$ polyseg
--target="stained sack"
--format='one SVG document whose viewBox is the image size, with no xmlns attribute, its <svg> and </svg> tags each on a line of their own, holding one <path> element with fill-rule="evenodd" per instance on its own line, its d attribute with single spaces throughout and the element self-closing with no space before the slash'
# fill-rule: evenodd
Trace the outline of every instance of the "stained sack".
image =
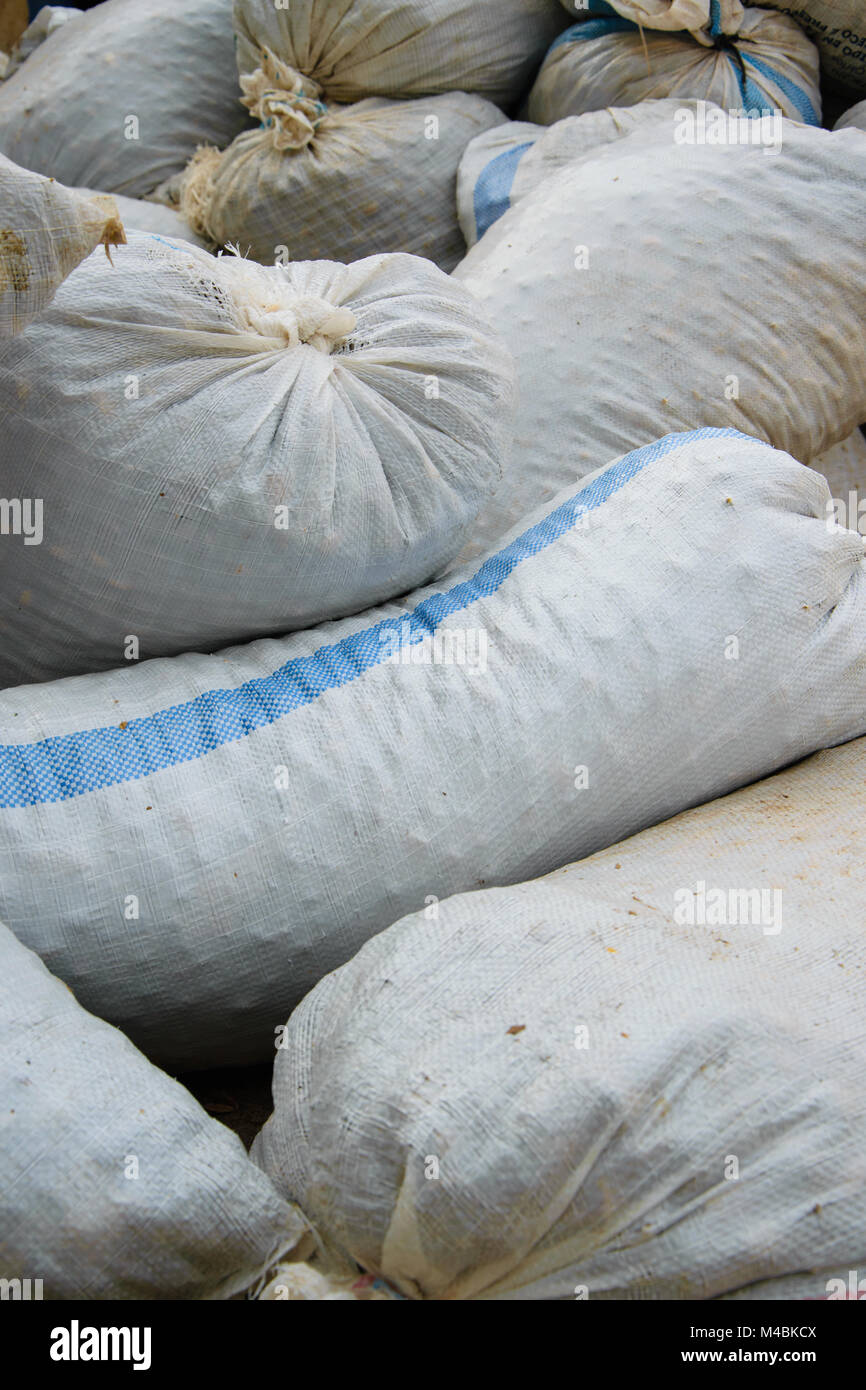
<svg viewBox="0 0 866 1390">
<path fill-rule="evenodd" d="M 624 447 L 636 448 L 667 432 L 706 425 L 739 428 L 809 462 L 866 420 L 866 258 L 858 230 L 866 214 L 866 144 L 857 131 L 828 132 L 781 120 L 734 122 L 732 133 L 749 135 L 750 144 L 700 144 L 704 124 L 687 111 L 672 131 L 660 127 L 657 142 L 638 131 L 571 162 L 493 224 L 454 273 L 496 321 L 516 360 L 519 395 L 512 465 L 496 495 L 477 521 L 467 556 L 483 553 L 523 515 Z"/>
<path fill-rule="evenodd" d="M 0 214 L 5 225 L 0 230 L 0 340 L 18 333 L 48 305 L 62 282 L 96 247 L 103 246 L 107 256 L 111 249 L 127 241 L 117 205 L 112 197 L 69 188 L 21 168 L 0 154 Z M 95 267 L 109 269 L 109 262 L 97 260 Z"/>
<path fill-rule="evenodd" d="M 557 0 L 498 0 L 494 21 L 488 8 L 476 0 L 312 0 L 291 0 L 291 4 L 277 8 L 270 0 L 235 0 L 234 9 L 238 69 L 242 77 L 259 69 L 265 49 L 322 88 L 327 103 L 353 103 L 370 96 L 411 98 L 455 91 L 475 93 L 501 105 L 517 101 L 526 90 L 548 46 L 567 22 Z"/>
<path fill-rule="evenodd" d="M 344 1264 L 356 1263 L 404 1298 L 457 1300 L 600 1299 L 700 1300 L 737 1295 L 821 1300 L 866 1259 L 866 1060 L 863 1052 L 866 931 L 860 888 L 858 827 L 866 813 L 866 741 L 860 740 L 646 832 L 538 881 L 458 895 L 397 922 L 316 987 L 289 1019 L 274 1070 L 274 1114 L 255 1141 L 252 1156 L 312 1221 L 329 1250 L 336 1279 L 320 1274 L 319 1299 L 336 1287 Z"/>
<path fill-rule="evenodd" d="M 280 260 L 332 259 L 346 262 L 382 251 L 400 251 L 426 257 L 450 272 L 465 251 L 456 216 L 456 173 L 465 146 L 480 133 L 504 122 L 503 113 L 481 97 L 454 92 L 416 101 L 391 101 L 373 97 L 348 106 L 328 107 L 316 96 L 298 97 L 296 75 L 269 57 L 250 81 L 247 101 L 261 121 L 261 128 L 241 134 L 223 153 L 204 146 L 191 162 L 180 185 L 180 210 L 198 234 L 219 245 L 234 244 L 264 264 Z M 303 91 L 318 91 L 305 82 Z"/>
<path fill-rule="evenodd" d="M 84 672 L 293 629 L 367 607 L 430 579 L 454 557 L 501 474 L 510 438 L 514 368 L 482 312 L 464 289 L 425 260 L 406 256 L 375 256 L 348 266 L 319 261 L 266 268 L 233 256 L 215 257 L 182 241 L 132 232 L 106 275 L 101 251 L 71 275 L 44 316 L 0 351 L 0 399 L 5 418 L 2 457 L 4 489 L 21 506 L 21 534 L 9 534 L 0 550 L 0 686 Z"/>
<path fill-rule="evenodd" d="M 213 244 L 199 235 L 176 209 L 159 202 L 129 198 L 116 194 L 113 198 L 125 228 L 136 231 L 152 233 L 175 241 L 180 240 L 207 249 Z M 92 194 L 93 190 L 79 189 L 81 193 Z"/>
<path fill-rule="evenodd" d="M 0 703 L 0 913 L 90 1009 L 123 1028 L 148 1054 L 178 1068 L 271 1058 L 289 1010 L 324 976 L 395 919 L 451 895 L 537 876 L 866 729 L 866 596 L 862 538 L 827 521 L 828 486 L 817 474 L 752 438 L 711 430 L 667 439 L 620 459 L 531 518 L 482 564 L 356 618 L 209 656 L 188 656 L 2 693 Z"/>
<path fill-rule="evenodd" d="M 526 112 L 530 121 L 548 125 L 566 117 L 610 106 L 625 106 L 645 100 L 672 97 L 703 99 L 726 109 L 750 112 L 779 111 L 784 117 L 814 125 L 822 123 L 818 49 L 791 18 L 754 7 L 744 11 L 735 37 L 710 47 L 688 33 L 645 30 L 621 16 L 599 17 L 573 25 L 553 43 L 529 95 Z"/>
<path fill-rule="evenodd" d="M 231 19 L 231 0 L 134 0 L 107 0 L 48 37 L 0 88 L 0 151 L 18 163 L 67 183 L 142 198 L 186 165 L 200 143 L 227 145 L 250 121 L 238 97 Z"/>
<path fill-rule="evenodd" d="M 117 1030 L 85 1011 L 66 987 L 0 923 L 0 1276 L 5 1280 L 40 1280 L 40 1296 L 51 1299 L 225 1299 L 257 1283 L 279 1257 L 300 1254 L 313 1248 L 306 1224 L 247 1156 L 239 1139 L 205 1112 L 184 1087 L 157 1069 Z"/>
</svg>

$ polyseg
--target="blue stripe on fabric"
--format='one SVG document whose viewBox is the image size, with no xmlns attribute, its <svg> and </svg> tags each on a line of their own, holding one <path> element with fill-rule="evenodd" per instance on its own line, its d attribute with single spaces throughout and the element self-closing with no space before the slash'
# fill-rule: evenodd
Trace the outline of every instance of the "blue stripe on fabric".
<svg viewBox="0 0 866 1390">
<path fill-rule="evenodd" d="M 820 126 L 820 119 L 814 109 L 805 91 L 790 79 L 776 71 L 762 60 L 743 53 L 744 62 L 753 67 L 766 78 L 773 82 L 799 112 L 805 124 Z"/>
<path fill-rule="evenodd" d="M 269 675 L 249 681 L 236 688 L 210 690 L 184 703 L 127 722 L 126 727 L 108 726 L 52 737 L 33 744 L 0 745 L 0 807 L 9 808 L 61 801 L 116 784 L 137 780 L 166 768 L 188 762 L 272 724 L 330 691 L 355 681 L 404 646 L 414 645 L 435 632 L 448 618 L 495 594 L 520 564 L 546 549 L 621 489 L 651 463 L 675 449 L 701 439 L 752 439 L 735 429 L 709 429 L 670 435 L 611 464 L 569 499 L 480 566 L 473 577 L 420 602 L 415 609 L 356 632 L 308 656 L 292 659 Z"/>
<path fill-rule="evenodd" d="M 774 109 L 767 94 L 755 85 L 743 72 L 735 56 L 728 51 L 727 57 L 735 76 L 739 88 L 743 109 L 749 118 L 759 118 L 766 112 L 770 112 Z"/>
<path fill-rule="evenodd" d="M 574 25 L 565 31 L 556 39 L 548 50 L 547 57 L 560 47 L 564 45 L 597 38 L 620 32 L 637 31 L 639 26 L 619 15 L 611 15 L 611 17 L 601 17 L 585 20 Z"/>
<path fill-rule="evenodd" d="M 474 212 L 477 238 L 481 238 L 486 230 L 509 210 L 511 192 L 518 165 L 524 153 L 533 146 L 534 142 L 529 141 L 503 152 L 488 163 L 482 171 L 476 183 L 474 195 Z"/>
<path fill-rule="evenodd" d="M 709 33 L 711 37 L 716 37 L 720 36 L 722 32 L 721 25 L 721 7 L 720 0 L 710 0 Z"/>
</svg>

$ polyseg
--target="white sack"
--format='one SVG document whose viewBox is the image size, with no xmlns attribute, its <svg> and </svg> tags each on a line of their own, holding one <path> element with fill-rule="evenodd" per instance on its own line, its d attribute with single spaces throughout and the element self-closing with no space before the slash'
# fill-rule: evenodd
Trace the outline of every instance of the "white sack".
<svg viewBox="0 0 866 1390">
<path fill-rule="evenodd" d="M 402 251 L 427 257 L 446 270 L 452 270 L 465 252 L 456 214 L 456 173 L 465 148 L 476 135 L 505 121 L 501 111 L 481 97 L 452 92 L 423 100 L 397 102 L 373 98 L 349 106 L 330 108 L 310 101 L 310 116 L 299 129 L 296 106 L 286 108 L 284 87 L 254 98 L 254 111 L 270 124 L 242 134 L 221 154 L 210 148 L 198 152 L 181 183 L 181 211 L 198 232 L 218 245 L 235 244 L 259 261 L 329 259 L 349 261 L 382 251 Z M 274 101 L 285 109 L 272 115 Z"/>
<path fill-rule="evenodd" d="M 202 141 L 225 146 L 249 122 L 238 93 L 231 22 L 231 0 L 107 0 L 48 38 L 0 88 L 0 150 L 19 163 L 74 186 L 87 186 L 140 198 L 184 166 Z"/>
<path fill-rule="evenodd" d="M 39 11 L 21 35 L 11 53 L 5 70 L 0 77 L 7 78 L 53 33 L 71 20 L 82 16 L 84 12 L 77 8 L 61 6 L 45 5 Z"/>
<path fill-rule="evenodd" d="M 639 130 L 655 141 L 662 132 L 673 134 L 677 125 L 676 112 L 689 111 L 698 114 L 700 102 L 675 99 L 644 101 L 634 106 L 607 108 L 564 119 L 548 127 L 528 122 L 509 122 L 475 138 L 465 149 L 458 171 L 458 217 L 467 246 L 473 246 L 493 223 L 547 178 L 593 150 Z"/>
<path fill-rule="evenodd" d="M 636 448 L 672 430 L 709 426 L 738 428 L 767 440 L 807 463 L 866 420 L 866 257 L 861 231 L 866 215 L 866 144 L 856 132 L 834 133 L 780 121 L 781 146 L 679 144 L 661 129 L 656 145 L 640 130 L 575 162 L 495 223 L 454 274 L 479 298 L 511 348 L 517 364 L 519 401 L 511 468 L 475 528 L 469 554 L 482 553 L 522 516 L 623 448 Z"/>
<path fill-rule="evenodd" d="M 0 154 L 0 205 L 4 225 L 0 233 L 0 340 L 18 333 L 50 302 L 63 280 L 97 247 L 112 248 L 126 241 L 116 201 L 110 196 L 71 189 L 19 167 Z M 109 263 L 104 256 L 95 258 L 95 274 L 108 272 Z"/>
<path fill-rule="evenodd" d="M 853 128 L 866 131 L 866 99 L 852 107 L 839 118 L 834 127 L 836 131 L 848 128 Z"/>
<path fill-rule="evenodd" d="M 773 1278 L 795 1275 L 797 1298 L 826 1299 L 828 1281 L 866 1262 L 866 998 L 866 933 L 859 831 L 866 816 L 866 741 L 861 740 L 651 830 L 538 882 L 465 894 L 400 921 L 318 985 L 290 1018 L 274 1073 L 275 1114 L 255 1141 L 253 1156 L 307 1215 L 327 1243 L 411 1298 L 472 1299 L 622 1299 L 707 1300 Z"/>
<path fill-rule="evenodd" d="M 217 258 L 184 243 L 133 232 L 111 269 L 92 256 L 65 283 L 48 312 L 0 351 L 0 406 L 6 415 L 0 451 L 5 497 L 30 508 L 31 534 L 8 535 L 0 548 L 0 686 L 111 667 L 135 660 L 277 633 L 361 609 L 428 580 L 456 554 L 499 478 L 511 431 L 512 366 L 475 302 L 457 283 L 418 257 L 378 256 L 346 266 L 324 261 L 266 268 L 234 257 Z"/>
<path fill-rule="evenodd" d="M 498 218 L 508 210 L 516 173 L 524 156 L 544 134 L 545 128 L 530 122 L 509 121 L 477 136 L 467 145 L 460 162 L 457 180 L 457 207 L 459 224 L 467 247 L 471 247 Z"/>
<path fill-rule="evenodd" d="M 310 1246 L 305 1224 L 249 1159 L 238 1137 L 206 1114 L 186 1089 L 150 1064 L 120 1032 L 82 1009 L 68 989 L 0 923 L 0 1279 L 40 1279 L 45 1299 L 224 1299 L 252 1285 L 281 1254 Z"/>
<path fill-rule="evenodd" d="M 183 240 L 207 250 L 210 243 L 198 235 L 178 211 L 161 203 L 112 195 L 125 229 L 156 234 L 174 240 Z M 92 190 L 78 189 L 82 193 L 92 195 Z"/>
<path fill-rule="evenodd" d="M 499 104 L 515 101 L 523 94 L 553 38 L 566 24 L 557 0 L 496 0 L 495 9 L 485 0 L 330 0 L 294 0 L 278 9 L 271 0 L 235 0 L 234 9 L 238 69 L 243 76 L 260 67 L 264 49 L 323 87 L 326 102 L 354 102 L 368 96 L 415 97 L 450 91 L 475 92 Z"/>
<path fill-rule="evenodd" d="M 89 1006 L 123 1027 L 143 1049 L 180 1067 L 268 1057 L 286 1012 L 321 978 L 397 917 L 453 893 L 538 875 L 866 728 L 866 597 L 862 539 L 826 522 L 827 485 L 816 474 L 753 439 L 713 431 L 663 440 L 602 470 L 576 495 L 569 490 L 484 565 L 359 617 L 275 641 L 4 692 L 0 704 L 0 915 Z"/>
<path fill-rule="evenodd" d="M 526 102 L 529 120 L 545 125 L 587 111 L 673 96 L 707 100 L 730 110 L 761 111 L 778 110 L 786 117 L 813 125 L 822 123 L 818 50 L 791 18 L 760 9 L 746 9 L 735 40 L 723 47 L 706 47 L 688 33 L 664 33 L 647 30 L 618 17 L 601 17 L 573 25 L 554 42 Z"/>
</svg>

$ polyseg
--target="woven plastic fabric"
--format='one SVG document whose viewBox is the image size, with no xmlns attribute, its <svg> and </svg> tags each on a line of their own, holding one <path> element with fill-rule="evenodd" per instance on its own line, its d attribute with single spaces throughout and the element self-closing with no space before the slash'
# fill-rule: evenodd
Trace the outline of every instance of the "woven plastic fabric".
<svg viewBox="0 0 866 1390">
<path fill-rule="evenodd" d="M 454 558 L 501 475 L 511 435 L 514 368 L 482 311 L 464 288 L 424 259 L 399 255 L 371 257 L 348 266 L 321 261 L 265 267 L 240 258 L 212 256 L 184 242 L 132 231 L 110 267 L 100 251 L 71 275 L 46 313 L 0 352 L 0 400 L 6 421 L 0 447 L 5 497 L 21 506 L 21 534 L 10 534 L 0 547 L 0 686 L 121 666 L 125 661 L 216 647 L 354 612 L 425 582 Z"/>
<path fill-rule="evenodd" d="M 829 132 L 782 120 L 735 122 L 725 144 L 705 143 L 710 127 L 686 109 L 653 141 L 641 130 L 576 159 L 495 222 L 454 273 L 479 298 L 514 354 L 519 386 L 515 446 L 504 482 L 479 519 L 467 555 L 482 554 L 520 517 L 623 448 L 635 448 L 672 430 L 709 426 L 741 428 L 808 463 L 866 420 L 866 280 L 860 227 L 866 214 L 866 144 L 858 131 Z M 731 143 L 744 132 L 761 143 Z"/>
<path fill-rule="evenodd" d="M 115 1029 L 84 1011 L 66 987 L 0 923 L 0 1279 L 40 1280 L 45 1299 L 225 1299 L 253 1284 L 280 1255 L 305 1245 L 306 1223 L 278 1195 L 269 1180 L 249 1160 L 239 1139 L 204 1111 L 185 1088 L 154 1067 Z"/>
<path fill-rule="evenodd" d="M 679 817 L 539 881 L 458 896 L 396 923 L 317 987 L 291 1016 L 274 1070 L 275 1113 L 255 1142 L 253 1156 L 308 1215 L 326 1241 L 411 1299 L 704 1299 L 730 1295 L 821 1300 L 866 1259 L 866 1002 L 866 919 L 860 886 L 860 829 L 866 809 L 866 741 L 859 740 L 743 791 Z"/>
<path fill-rule="evenodd" d="M 603 17 L 574 25 L 553 44 L 526 102 L 529 120 L 546 124 L 587 111 L 673 96 L 707 100 L 729 110 L 756 112 L 779 110 L 784 117 L 816 126 L 822 122 L 818 50 L 791 17 L 752 7 L 745 11 L 734 40 L 721 47 L 706 47 L 691 34 L 643 30 L 623 19 Z"/>
<path fill-rule="evenodd" d="M 294 0 L 279 8 L 270 0 L 234 0 L 238 69 L 244 75 L 258 68 L 265 48 L 323 87 L 327 101 L 354 102 L 369 96 L 404 97 L 426 96 L 448 91 L 474 92 L 502 105 L 518 100 L 528 87 L 548 46 L 567 22 L 556 0 L 497 0 L 494 13 L 484 0 L 336 0 Z"/>
<path fill-rule="evenodd" d="M 240 103 L 231 23 L 231 0 L 107 0 L 49 36 L 0 89 L 0 151 L 21 164 L 67 183 L 141 198 L 183 168 L 201 142 L 225 146 L 248 124 L 248 114 Z"/>
<path fill-rule="evenodd" d="M 270 1057 L 288 1011 L 321 978 L 398 917 L 457 892 L 539 875 L 866 728 L 866 582 L 863 541 L 854 531 L 827 524 L 828 488 L 817 474 L 753 439 L 712 431 L 668 438 L 616 461 L 533 517 L 483 563 L 367 614 L 274 641 L 3 692 L 0 704 L 0 913 L 87 1005 L 124 1028 L 145 1051 L 179 1067 Z"/>
<path fill-rule="evenodd" d="M 100 244 L 108 251 L 126 241 L 117 205 L 112 197 L 73 190 L 19 167 L 0 154 L 0 336 L 0 340 L 17 334 L 48 305 L 62 281 Z M 108 260 L 97 258 L 99 269 L 109 270 Z"/>
</svg>

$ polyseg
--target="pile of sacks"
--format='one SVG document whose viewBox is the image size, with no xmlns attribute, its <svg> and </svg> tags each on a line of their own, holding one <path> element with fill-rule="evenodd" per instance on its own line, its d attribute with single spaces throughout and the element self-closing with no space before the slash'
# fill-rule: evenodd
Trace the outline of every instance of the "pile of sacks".
<svg viewBox="0 0 866 1390">
<path fill-rule="evenodd" d="M 736 0 L 596 0 L 578 16 L 561 0 L 502 0 L 494 27 L 474 0 L 108 1 L 85 14 L 45 9 L 17 45 L 0 86 L 0 463 L 0 1278 L 40 1277 L 48 1298 L 394 1300 L 820 1298 L 866 1259 L 865 926 L 855 890 L 866 781 L 866 420 L 866 84 L 855 11 L 813 0 L 746 8 Z M 274 1060 L 274 1112 L 247 1153 L 174 1075 Z"/>
</svg>

